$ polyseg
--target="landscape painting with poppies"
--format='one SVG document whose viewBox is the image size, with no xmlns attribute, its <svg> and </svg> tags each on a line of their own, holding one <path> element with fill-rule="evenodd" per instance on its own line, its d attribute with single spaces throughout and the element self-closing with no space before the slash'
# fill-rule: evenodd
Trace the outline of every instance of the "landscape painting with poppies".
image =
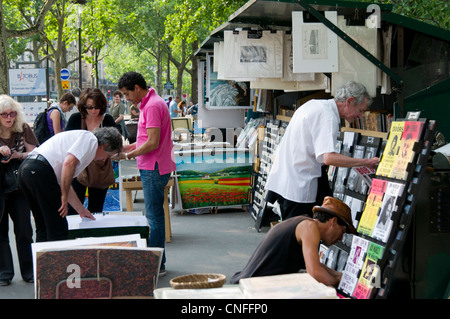
<svg viewBox="0 0 450 319">
<path fill-rule="evenodd" d="M 188 209 L 204 207 L 212 207 L 238 205 L 243 205 L 248 204 L 248 192 L 251 187 L 250 182 L 252 167 L 248 151 L 238 151 L 234 149 L 229 150 L 225 149 L 205 149 L 200 151 L 193 151 L 176 157 L 178 183 L 181 196 L 183 209 Z"/>
</svg>

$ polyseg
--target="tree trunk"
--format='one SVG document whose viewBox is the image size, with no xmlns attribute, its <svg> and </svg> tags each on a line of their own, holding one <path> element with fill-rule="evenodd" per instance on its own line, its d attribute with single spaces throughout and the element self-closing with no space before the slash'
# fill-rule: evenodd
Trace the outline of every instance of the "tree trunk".
<svg viewBox="0 0 450 319">
<path fill-rule="evenodd" d="M 177 79 L 176 77 L 177 82 L 176 91 L 176 95 L 180 96 L 180 98 L 182 98 L 183 86 L 183 73 L 185 69 L 185 56 L 186 52 L 185 47 L 185 42 L 183 39 L 181 46 L 181 55 L 182 59 L 181 62 L 176 65 L 177 69 Z"/>
<path fill-rule="evenodd" d="M 162 47 L 160 42 L 158 42 L 157 47 L 157 60 L 156 81 L 155 85 L 156 87 L 157 94 L 161 96 L 163 91 L 162 81 L 163 77 L 162 76 L 163 72 L 162 61 Z"/>
<path fill-rule="evenodd" d="M 198 62 L 194 54 L 197 51 L 198 47 L 198 41 L 196 40 L 191 44 L 192 48 L 192 52 L 191 62 L 192 66 L 190 71 L 191 79 L 191 100 L 194 104 L 198 103 Z"/>
</svg>

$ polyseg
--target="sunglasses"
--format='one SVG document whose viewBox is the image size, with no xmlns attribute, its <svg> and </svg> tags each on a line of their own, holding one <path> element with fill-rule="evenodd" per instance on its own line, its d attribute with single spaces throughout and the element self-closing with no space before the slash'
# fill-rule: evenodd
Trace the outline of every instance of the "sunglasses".
<svg viewBox="0 0 450 319">
<path fill-rule="evenodd" d="M 12 118 L 15 118 L 17 114 L 17 112 L 13 111 L 14 112 L 6 113 L 1 113 L 1 115 L 0 113 L 1 117 L 6 118 L 8 118 L 8 116 Z"/>
<path fill-rule="evenodd" d="M 84 107 L 88 110 L 97 109 L 101 109 L 101 106 L 86 106 Z"/>
</svg>

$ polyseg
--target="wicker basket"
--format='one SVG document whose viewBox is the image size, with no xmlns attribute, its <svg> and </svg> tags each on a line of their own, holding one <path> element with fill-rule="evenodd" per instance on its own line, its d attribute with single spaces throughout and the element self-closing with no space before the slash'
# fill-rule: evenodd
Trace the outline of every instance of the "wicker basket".
<svg viewBox="0 0 450 319">
<path fill-rule="evenodd" d="M 206 273 L 202 274 L 190 274 L 176 277 L 170 280 L 171 286 L 175 289 L 194 289 L 213 288 L 217 288 L 221 287 L 225 282 L 226 276 L 222 274 Z"/>
</svg>

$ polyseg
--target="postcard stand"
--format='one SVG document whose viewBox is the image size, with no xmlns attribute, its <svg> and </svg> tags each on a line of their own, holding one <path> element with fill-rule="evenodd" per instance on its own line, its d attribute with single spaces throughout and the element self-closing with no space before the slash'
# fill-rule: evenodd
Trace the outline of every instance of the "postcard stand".
<svg viewBox="0 0 450 319">
<path fill-rule="evenodd" d="M 420 190 L 420 183 L 426 168 L 436 130 L 436 121 L 428 120 L 419 118 L 420 113 L 408 114 L 405 121 L 419 121 L 424 123 L 420 137 L 413 146 L 414 155 L 412 160 L 406 167 L 405 173 L 400 179 L 376 175 L 375 178 L 386 182 L 387 186 L 389 182 L 403 185 L 402 190 L 395 202 L 395 209 L 392 213 L 391 219 L 392 225 L 390 231 L 384 241 L 371 236 L 359 233 L 355 235 L 361 241 L 367 240 L 370 244 L 378 245 L 383 252 L 378 260 L 371 261 L 377 263 L 371 267 L 376 267 L 379 271 L 377 279 L 373 276 L 368 280 L 372 280 L 366 292 L 365 298 L 374 298 L 381 299 L 386 298 L 393 279 L 394 271 L 405 242 L 409 228 L 413 219 L 414 209 L 417 197 Z M 355 298 L 353 293 L 338 289 L 338 293 L 346 297 Z M 363 270 L 360 268 L 354 278 L 361 278 Z M 368 253 L 366 250 L 363 254 L 362 260 L 368 259 Z M 359 224 L 361 220 L 361 214 L 356 214 L 356 220 Z M 345 195 L 354 195 L 354 192 L 350 191 L 346 188 Z M 376 215 L 380 215 L 381 206 Z M 327 263 L 327 256 L 323 262 Z M 345 268 L 343 276 L 345 278 Z"/>
<path fill-rule="evenodd" d="M 396 227 L 392 230 L 390 238 L 387 245 L 388 249 L 382 261 L 381 268 L 383 270 L 381 286 L 376 296 L 377 299 L 386 298 L 393 278 L 394 272 L 398 259 L 400 253 L 404 246 L 408 231 L 412 223 L 415 207 L 417 197 L 420 190 L 420 183 L 426 168 L 436 130 L 436 120 L 425 121 L 424 130 L 421 141 L 418 143 L 420 152 L 417 154 L 415 164 L 408 167 L 409 172 L 407 180 L 407 186 L 405 189 L 405 198 L 403 206 L 399 206 L 401 213 L 397 221 Z"/>
<path fill-rule="evenodd" d="M 366 293 L 358 295 L 358 297 L 382 299 L 386 298 L 393 279 L 394 271 L 405 242 L 409 228 L 413 219 L 414 209 L 420 188 L 420 183 L 425 171 L 436 131 L 436 121 L 419 118 L 421 112 L 407 113 L 406 118 L 397 121 L 409 121 L 422 122 L 423 126 L 419 137 L 412 147 L 413 157 L 405 167 L 403 175 L 394 177 L 377 175 L 373 177 L 392 184 L 402 185 L 401 192 L 395 200 L 395 208 L 390 218 L 391 228 L 386 234 L 383 240 L 359 233 L 353 237 L 359 237 L 358 241 L 365 242 L 371 247 L 376 246 L 380 252 L 378 256 L 371 261 L 378 270 L 377 278 L 373 276 L 366 282 L 370 286 Z M 280 129 L 280 122 L 267 121 L 258 170 L 255 174 L 255 182 L 253 192 L 252 215 L 255 220 L 255 228 L 259 231 L 264 220 L 267 220 L 268 206 L 264 197 L 265 182 L 271 166 L 271 156 L 275 150 L 274 146 L 278 145 L 275 140 L 282 137 L 284 131 Z M 360 223 L 363 213 L 365 201 L 367 205 L 368 192 L 348 189 L 348 177 L 344 182 L 345 191 L 343 192 L 344 202 L 348 196 L 363 203 L 359 208 L 352 207 L 352 215 L 356 223 Z M 338 243 L 329 247 L 322 262 L 332 264 L 337 266 L 344 255 L 348 254 L 350 260 L 351 244 L 347 242 L 346 246 Z M 354 139 L 355 145 L 374 146 L 377 154 L 371 156 L 380 156 L 386 146 L 380 141 L 370 142 L 374 145 L 368 145 L 365 139 L 358 136 Z M 336 192 L 336 188 L 338 169 L 329 179 L 331 188 Z M 340 153 L 346 152 L 349 156 L 354 156 L 355 147 L 347 148 L 341 146 Z M 338 289 L 338 293 L 345 297 L 354 298 L 353 294 Z M 361 253 L 362 261 L 367 261 L 370 254 L 367 250 Z M 332 250 L 335 260 L 327 260 Z M 361 268 L 356 273 L 358 279 L 364 270 Z M 339 265 L 344 269 L 343 278 L 345 274 L 345 266 Z M 336 254 L 337 251 L 345 254 Z"/>
<path fill-rule="evenodd" d="M 261 150 L 261 154 L 259 158 L 259 167 L 257 167 L 257 173 L 254 173 L 255 177 L 255 183 L 253 197 L 253 204 L 251 207 L 251 212 L 252 216 L 255 220 L 255 229 L 259 232 L 264 222 L 270 220 L 269 213 L 271 209 L 268 206 L 265 199 L 265 184 L 272 165 L 273 156 L 277 145 L 278 145 L 284 133 L 288 123 L 278 120 L 269 120 L 266 122 Z"/>
</svg>

